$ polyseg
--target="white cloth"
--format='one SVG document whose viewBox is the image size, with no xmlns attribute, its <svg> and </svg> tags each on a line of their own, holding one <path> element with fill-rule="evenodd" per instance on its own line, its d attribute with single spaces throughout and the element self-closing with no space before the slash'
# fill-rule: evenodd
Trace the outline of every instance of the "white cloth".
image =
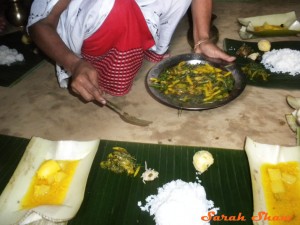
<svg viewBox="0 0 300 225">
<path fill-rule="evenodd" d="M 61 15 L 57 29 L 58 33 L 66 45 L 76 54 L 81 58 L 81 48 L 84 40 L 89 37 L 99 28 L 106 18 L 114 5 L 114 0 L 72 0 L 65 11 Z M 192 0 L 136 0 L 144 16 L 149 29 L 154 39 L 155 45 L 150 49 L 159 54 L 164 54 L 168 49 L 170 41 L 179 21 L 183 17 L 191 3 Z M 27 27 L 32 25 L 47 16 L 55 5 L 60 0 L 35 0 L 32 5 Z M 60 87 L 67 87 L 68 83 L 68 78 L 72 75 L 56 64 L 56 70 Z"/>
</svg>

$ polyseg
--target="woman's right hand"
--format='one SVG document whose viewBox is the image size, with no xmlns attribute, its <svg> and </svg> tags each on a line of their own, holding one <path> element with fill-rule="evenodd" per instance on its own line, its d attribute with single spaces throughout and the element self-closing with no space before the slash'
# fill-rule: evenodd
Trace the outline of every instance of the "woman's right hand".
<svg viewBox="0 0 300 225">
<path fill-rule="evenodd" d="M 71 88 L 75 93 L 79 95 L 86 101 L 92 101 L 97 100 L 95 101 L 102 103 L 100 104 L 105 104 L 106 102 L 104 96 L 103 98 L 104 92 L 99 88 L 98 81 L 98 73 L 92 65 L 88 62 L 82 59 L 79 59 L 74 65 L 71 72 L 72 73 L 71 82 Z"/>
<path fill-rule="evenodd" d="M 30 36 L 37 46 L 53 60 L 59 65 L 63 67 L 67 71 L 71 73 L 71 83 L 70 87 L 72 91 L 80 96 L 86 101 L 97 101 L 102 104 L 105 104 L 106 102 L 103 96 L 104 92 L 99 88 L 98 81 L 98 73 L 92 65 L 86 61 L 80 58 L 66 46 L 57 32 L 57 25 L 59 21 L 60 16 L 70 3 L 71 0 L 59 0 L 56 4 L 48 15 L 48 16 L 42 19 L 30 26 L 28 28 Z"/>
</svg>

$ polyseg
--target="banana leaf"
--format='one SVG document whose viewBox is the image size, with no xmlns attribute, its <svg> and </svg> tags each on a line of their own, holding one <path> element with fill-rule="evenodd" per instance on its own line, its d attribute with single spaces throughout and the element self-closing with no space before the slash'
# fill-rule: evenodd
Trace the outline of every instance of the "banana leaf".
<svg viewBox="0 0 300 225">
<path fill-rule="evenodd" d="M 39 53 L 33 53 L 36 47 L 32 44 L 25 45 L 21 40 L 23 33 L 24 32 L 19 31 L 3 35 L 0 35 L 0 46 L 4 45 L 12 49 L 15 49 L 24 56 L 24 61 L 20 62 L 16 62 L 8 66 L 6 65 L 0 65 L 0 86 L 7 87 L 11 87 L 25 77 L 31 71 L 39 66 L 43 61 L 45 57 Z"/>
<path fill-rule="evenodd" d="M 68 222 L 69 225 L 86 224 L 92 225 L 96 224 L 107 225 L 125 225 L 132 224 L 155 225 L 153 218 L 146 212 L 141 211 L 138 205 L 139 200 L 144 204 L 146 197 L 153 194 L 157 194 L 157 189 L 167 183 L 173 180 L 180 179 L 187 182 L 196 182 L 196 172 L 192 163 L 192 158 L 195 152 L 201 150 L 207 150 L 211 152 L 215 160 L 214 164 L 205 172 L 198 176 L 207 193 L 207 199 L 214 201 L 216 207 L 220 207 L 219 216 L 223 214 L 227 216 L 236 216 L 240 213 L 246 220 L 241 222 L 246 225 L 252 225 L 251 219 L 253 211 L 252 194 L 250 172 L 246 154 L 245 151 L 231 149 L 211 148 L 196 146 L 181 146 L 127 142 L 107 140 L 101 140 L 99 147 L 92 165 L 87 183 L 84 200 L 76 216 Z M 125 174 L 116 174 L 107 170 L 102 169 L 99 165 L 116 146 L 125 148 L 130 154 L 136 158 L 136 162 L 143 166 L 146 160 L 148 167 L 159 171 L 159 178 L 153 181 L 144 184 L 140 177 L 144 169 L 143 167 L 136 177 L 128 176 Z M 0 175 L 0 191 L 2 192 L 18 164 L 29 140 L 10 136 L 0 135 Z M 230 223 L 223 220 L 221 221 L 211 221 L 211 225 L 224 225 Z"/>
<path fill-rule="evenodd" d="M 252 79 L 247 78 L 247 84 L 255 86 L 270 88 L 294 89 L 300 89 L 300 74 L 293 76 L 288 74 L 282 73 L 273 73 L 267 69 L 266 70 L 270 75 L 266 81 L 260 79 L 256 79 L 250 80 Z M 226 38 L 223 43 L 223 47 L 224 51 L 228 53 L 229 55 L 236 56 L 236 64 L 239 69 L 247 64 L 248 64 L 252 61 L 250 59 L 236 55 L 237 50 L 244 44 L 252 48 L 254 52 L 259 52 L 257 42 L 242 41 L 231 39 Z M 276 42 L 271 42 L 271 49 L 276 49 L 289 48 L 295 50 L 300 50 L 300 41 L 280 41 Z"/>
</svg>

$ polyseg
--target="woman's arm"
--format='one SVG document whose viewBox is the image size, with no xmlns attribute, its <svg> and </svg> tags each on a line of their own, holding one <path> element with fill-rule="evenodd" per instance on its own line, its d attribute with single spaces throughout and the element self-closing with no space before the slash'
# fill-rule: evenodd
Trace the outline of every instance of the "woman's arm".
<svg viewBox="0 0 300 225">
<path fill-rule="evenodd" d="M 219 58 L 226 61 L 230 62 L 235 60 L 235 57 L 229 56 L 214 44 L 209 41 L 209 36 L 211 23 L 212 7 L 212 0 L 192 0 L 192 7 L 193 29 L 193 34 L 195 46 L 194 51 L 197 53 L 201 53 L 209 57 L 215 58 Z"/>
<path fill-rule="evenodd" d="M 60 0 L 54 7 L 48 16 L 29 27 L 28 29 L 30 36 L 40 49 L 59 65 L 72 74 L 71 89 L 76 93 L 83 97 L 86 101 L 90 101 L 94 100 L 98 101 L 103 104 L 105 104 L 105 100 L 103 97 L 103 92 L 99 89 L 97 78 L 98 74 L 92 65 L 79 57 L 70 50 L 64 43 L 56 31 L 60 16 L 70 3 L 70 0 Z"/>
</svg>

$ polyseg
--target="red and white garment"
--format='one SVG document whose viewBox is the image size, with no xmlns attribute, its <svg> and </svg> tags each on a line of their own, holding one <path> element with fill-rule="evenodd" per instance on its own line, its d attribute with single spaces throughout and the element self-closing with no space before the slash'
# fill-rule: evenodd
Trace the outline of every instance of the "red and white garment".
<svg viewBox="0 0 300 225">
<path fill-rule="evenodd" d="M 103 48 L 103 44 L 100 44 L 102 53 L 105 60 L 101 63 L 110 63 L 116 60 L 123 60 L 129 68 L 125 74 L 129 74 L 129 71 L 134 71 L 140 66 L 140 61 L 134 60 L 136 63 L 126 61 L 126 59 L 129 59 L 127 54 L 134 58 L 141 55 L 141 48 L 144 52 L 143 56 L 149 60 L 156 62 L 161 60 L 162 56 L 168 49 L 171 38 L 179 22 L 186 12 L 191 3 L 191 0 L 131 0 L 132 4 L 135 2 L 140 9 L 138 24 L 135 28 L 131 28 L 132 24 L 122 20 L 118 21 L 119 25 L 123 25 L 131 31 L 133 29 L 145 29 L 144 24 L 146 23 L 148 30 L 143 37 L 139 37 L 139 42 L 143 42 L 141 46 L 127 45 L 133 47 L 124 49 L 125 43 L 119 43 L 116 45 L 107 46 L 107 51 Z M 84 49 L 83 43 L 93 36 L 97 31 L 102 32 L 99 28 L 103 25 L 118 1 L 112 0 L 72 0 L 65 11 L 61 15 L 57 28 L 58 33 L 66 45 L 76 54 L 80 57 L 82 56 L 81 50 Z M 27 27 L 46 17 L 50 13 L 52 9 L 59 0 L 34 0 L 32 5 Z M 59 85 L 65 89 L 68 85 L 68 78 L 72 75 L 60 66 L 56 64 L 56 69 Z M 100 62 L 100 58 L 85 50 L 85 57 L 97 58 L 96 61 Z M 152 47 L 148 41 L 148 33 L 149 31 L 154 41 Z M 116 95 L 121 95 L 122 92 L 126 93 L 125 87 L 123 90 L 115 92 Z M 121 78 L 122 82 L 127 82 L 128 76 Z M 125 42 L 130 39 L 122 36 Z M 119 10 L 128 12 L 123 7 Z M 142 12 L 143 20 L 140 17 Z M 101 85 L 105 81 L 100 81 Z M 126 57 L 124 54 L 126 51 Z"/>
<path fill-rule="evenodd" d="M 124 95 L 128 93 L 132 85 L 135 76 L 142 65 L 144 54 L 145 51 L 152 47 L 155 43 L 146 23 L 142 13 L 140 9 L 134 0 L 115 0 L 115 3 L 111 11 L 99 29 L 91 36 L 84 41 L 82 47 L 82 56 L 88 61 L 97 69 L 99 86 L 103 91 L 111 95 L 118 96 Z"/>
</svg>

